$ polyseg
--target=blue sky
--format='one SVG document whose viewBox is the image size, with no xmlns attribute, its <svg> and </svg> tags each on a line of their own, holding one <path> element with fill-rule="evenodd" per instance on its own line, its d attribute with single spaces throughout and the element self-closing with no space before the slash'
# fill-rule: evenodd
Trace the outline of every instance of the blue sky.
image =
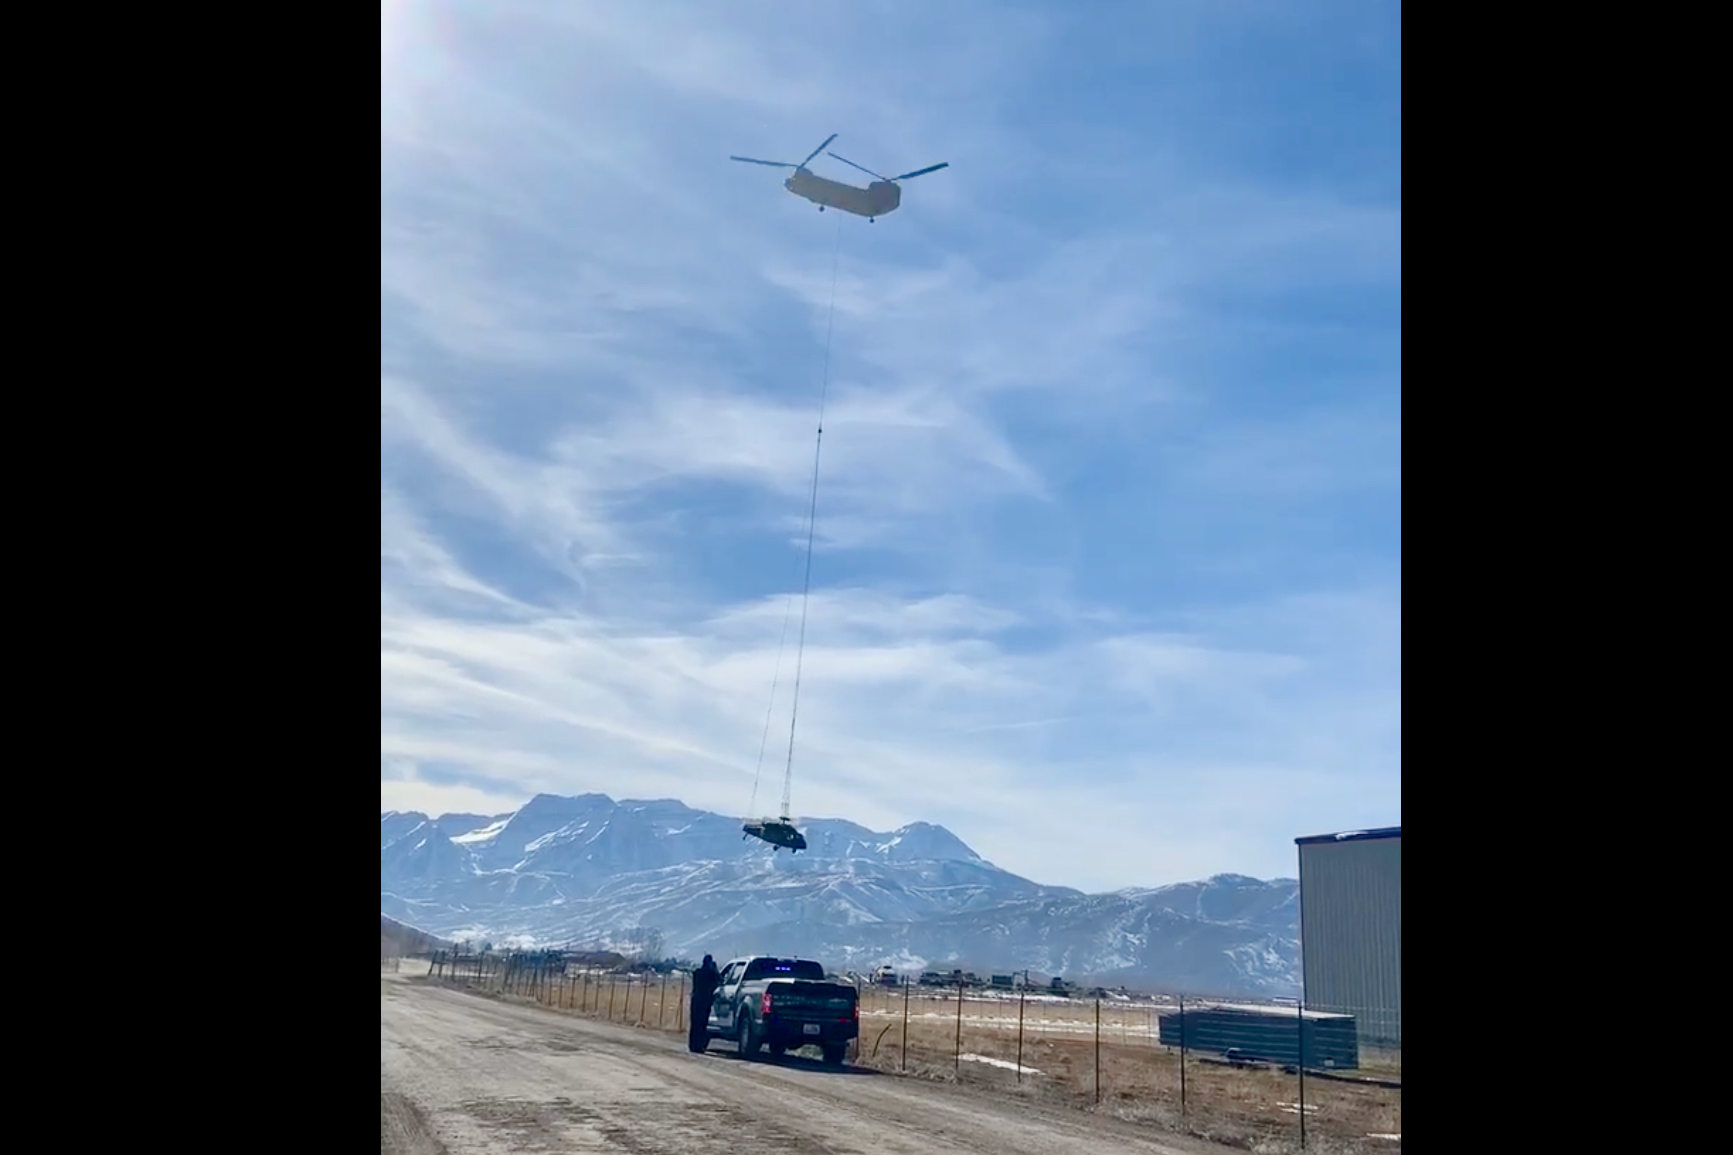
<svg viewBox="0 0 1733 1155">
<path fill-rule="evenodd" d="M 748 811 L 768 711 L 770 736 L 755 811 L 775 810 L 785 762 L 798 604 L 778 658 L 790 590 L 798 592 L 835 254 L 834 331 L 793 783 L 796 816 L 844 816 L 882 830 L 919 819 L 945 824 L 999 866 L 1042 881 L 1100 890 L 1235 872 L 1292 877 L 1295 835 L 1400 823 L 1400 19 L 1398 5 L 1170 0 L 1155 4 L 464 2 L 382 3 L 382 807 L 501 812 L 540 792 L 671 798 L 730 814 Z M 834 131 L 832 150 L 883 173 L 951 163 L 906 184 L 902 208 L 872 224 L 792 197 L 777 170 L 728 162 L 730 153 L 797 162 Z M 821 154 L 813 170 L 842 180 L 859 175 Z"/>
</svg>

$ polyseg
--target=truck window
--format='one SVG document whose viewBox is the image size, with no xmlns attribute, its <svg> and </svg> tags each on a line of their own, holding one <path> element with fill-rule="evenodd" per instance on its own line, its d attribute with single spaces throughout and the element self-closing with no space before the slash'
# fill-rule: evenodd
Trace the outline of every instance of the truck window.
<svg viewBox="0 0 1733 1155">
<path fill-rule="evenodd" d="M 752 981 L 763 978 L 787 977 L 821 981 L 825 978 L 822 964 L 807 960 L 760 958 L 748 962 L 744 981 Z"/>
</svg>

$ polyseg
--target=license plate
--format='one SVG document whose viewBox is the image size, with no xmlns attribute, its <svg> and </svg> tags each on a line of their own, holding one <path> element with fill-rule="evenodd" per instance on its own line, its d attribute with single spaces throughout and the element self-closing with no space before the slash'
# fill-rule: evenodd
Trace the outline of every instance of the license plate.
<svg viewBox="0 0 1733 1155">
<path fill-rule="evenodd" d="M 816 1023 L 808 1023 L 803 1025 L 803 1033 L 809 1035 L 818 1035 L 821 1031 L 821 1025 Z"/>
</svg>

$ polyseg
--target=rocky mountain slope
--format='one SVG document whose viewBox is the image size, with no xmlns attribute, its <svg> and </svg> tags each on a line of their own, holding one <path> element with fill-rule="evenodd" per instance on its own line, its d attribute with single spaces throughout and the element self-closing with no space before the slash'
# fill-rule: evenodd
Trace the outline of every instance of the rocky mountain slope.
<svg viewBox="0 0 1733 1155">
<path fill-rule="evenodd" d="M 572 798 L 540 794 L 516 812 L 502 815 L 382 813 L 382 913 L 447 938 L 591 946 L 693 956 L 773 951 L 817 956 L 833 966 L 864 968 L 884 962 L 906 968 L 1061 974 L 1075 981 L 1229 995 L 1287 996 L 1298 990 L 1297 883 L 1232 875 L 1163 887 L 1095 895 L 1034 883 L 988 863 L 944 827 L 919 822 L 885 834 L 839 819 L 803 822 L 810 850 L 795 857 L 741 836 L 738 820 L 667 801 L 620 801 L 593 793 Z"/>
</svg>

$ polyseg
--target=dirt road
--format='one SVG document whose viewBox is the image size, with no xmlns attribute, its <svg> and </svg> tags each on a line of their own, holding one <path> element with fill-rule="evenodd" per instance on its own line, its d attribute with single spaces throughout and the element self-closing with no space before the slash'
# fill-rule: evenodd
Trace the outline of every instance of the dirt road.
<svg viewBox="0 0 1733 1155">
<path fill-rule="evenodd" d="M 705 1055 L 691 1055 L 677 1037 L 521 1007 L 384 973 L 381 980 L 382 1070 L 382 1151 L 387 1155 L 515 1155 L 530 1152 L 619 1152 L 634 1155 L 717 1155 L 761 1151 L 806 1155 L 1059 1155 L 1070 1152 L 1199 1155 L 1223 1150 L 1197 1141 L 1157 1135 L 1116 1120 L 853 1068 L 837 1071 L 801 1058 L 740 1060 L 720 1041 Z"/>
</svg>

